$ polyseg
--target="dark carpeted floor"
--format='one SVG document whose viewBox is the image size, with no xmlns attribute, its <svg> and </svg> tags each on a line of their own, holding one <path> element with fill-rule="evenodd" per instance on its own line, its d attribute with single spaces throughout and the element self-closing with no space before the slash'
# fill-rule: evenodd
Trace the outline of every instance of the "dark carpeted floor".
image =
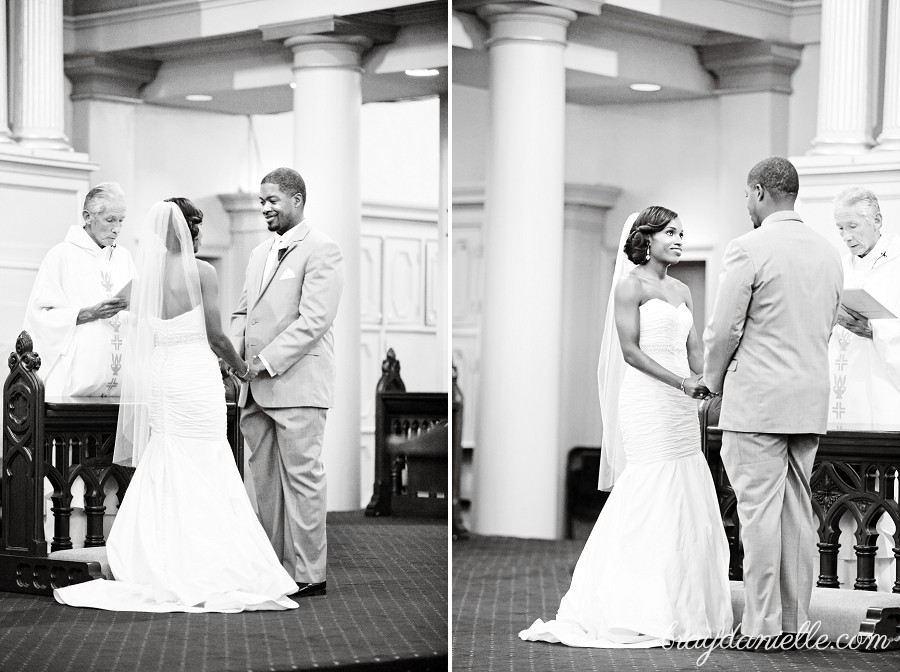
<svg viewBox="0 0 900 672">
<path fill-rule="evenodd" d="M 53 599 L 0 592 L 0 672 L 181 672 L 257 672 L 335 669 L 358 671 L 404 670 L 415 672 L 447 669 L 448 529 L 445 522 L 420 519 L 365 518 L 361 512 L 328 514 L 328 595 L 301 599 L 296 611 L 231 614 L 146 614 L 77 609 L 57 604 Z"/>
<path fill-rule="evenodd" d="M 482 672 L 586 672 L 591 670 L 649 672 L 676 670 L 740 670 L 744 672 L 810 672 L 820 670 L 900 671 L 900 652 L 867 653 L 843 649 L 757 652 L 715 650 L 698 666 L 698 660 L 705 650 L 621 649 L 577 649 L 557 644 L 522 642 L 517 636 L 519 631 L 531 625 L 536 618 L 552 619 L 570 582 L 571 572 L 585 541 L 551 541 L 472 536 L 470 540 L 453 542 L 452 563 L 452 657 L 454 670 Z"/>
</svg>

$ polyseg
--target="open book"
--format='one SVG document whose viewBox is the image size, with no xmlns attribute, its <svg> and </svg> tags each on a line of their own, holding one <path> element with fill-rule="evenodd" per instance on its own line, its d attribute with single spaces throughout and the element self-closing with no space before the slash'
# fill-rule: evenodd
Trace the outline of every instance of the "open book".
<svg viewBox="0 0 900 672">
<path fill-rule="evenodd" d="M 124 298 L 130 302 L 130 295 L 132 287 L 132 281 L 130 280 L 117 292 L 116 292 L 113 298 L 120 297 Z"/>
<path fill-rule="evenodd" d="M 860 314 L 867 319 L 897 319 L 894 314 L 863 289 L 844 289 L 842 299 L 842 304 L 846 307 Z"/>
</svg>

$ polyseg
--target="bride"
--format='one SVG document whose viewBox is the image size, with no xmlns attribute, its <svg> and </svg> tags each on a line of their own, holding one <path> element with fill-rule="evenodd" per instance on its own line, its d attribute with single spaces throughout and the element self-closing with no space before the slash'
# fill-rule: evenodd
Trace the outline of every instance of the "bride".
<svg viewBox="0 0 900 672">
<path fill-rule="evenodd" d="M 67 605 L 123 611 L 168 612 L 230 612 L 297 608 L 297 604 L 286 596 L 296 592 L 297 585 L 282 567 L 251 506 L 226 439 L 226 413 L 224 392 L 216 354 L 247 379 L 249 370 L 222 331 L 217 302 L 217 276 L 212 266 L 195 258 L 201 237 L 202 214 L 187 198 L 154 204 L 140 229 L 136 276 L 132 288 L 114 462 L 137 467 L 112 527 L 107 544 L 107 557 L 114 581 L 99 579 L 54 590 L 55 599 Z"/>
<path fill-rule="evenodd" d="M 617 259 L 598 372 L 604 430 L 600 488 L 607 490 L 616 482 L 576 565 L 569 590 L 563 598 L 555 621 L 538 621 L 519 635 L 522 640 L 555 642 L 582 647 L 647 647 L 721 637 L 732 630 L 732 613 L 728 576 L 729 551 L 708 466 L 701 452 L 697 401 L 710 393 L 697 374 L 703 369 L 702 345 L 693 327 L 691 294 L 685 284 L 667 275 L 667 268 L 681 259 L 683 230 L 676 213 L 656 205 L 630 217 L 623 232 L 623 253 Z M 626 256 L 635 268 L 625 273 Z"/>
</svg>

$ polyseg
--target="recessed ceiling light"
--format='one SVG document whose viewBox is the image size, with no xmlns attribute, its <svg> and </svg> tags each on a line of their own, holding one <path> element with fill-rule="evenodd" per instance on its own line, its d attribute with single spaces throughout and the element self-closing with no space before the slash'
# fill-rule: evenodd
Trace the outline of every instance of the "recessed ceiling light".
<svg viewBox="0 0 900 672">
<path fill-rule="evenodd" d="M 633 90 L 643 92 L 655 92 L 661 90 L 662 87 L 660 85 L 651 83 L 635 83 L 630 85 L 630 88 Z"/>
<path fill-rule="evenodd" d="M 405 74 L 412 77 L 431 77 L 436 76 L 440 74 L 439 70 L 435 69 L 409 69 L 405 70 Z"/>
<path fill-rule="evenodd" d="M 290 88 L 294 89 L 296 88 L 296 84 L 295 82 L 291 82 L 290 84 Z"/>
<path fill-rule="evenodd" d="M 213 96 L 204 94 L 190 94 L 185 96 L 186 100 L 193 102 L 207 102 L 213 100 Z"/>
</svg>

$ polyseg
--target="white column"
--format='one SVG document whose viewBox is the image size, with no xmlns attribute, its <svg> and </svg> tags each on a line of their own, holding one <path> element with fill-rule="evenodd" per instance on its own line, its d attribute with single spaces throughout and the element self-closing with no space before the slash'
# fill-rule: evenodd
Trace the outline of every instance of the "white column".
<svg viewBox="0 0 900 672">
<path fill-rule="evenodd" d="M 870 103 L 872 95 L 873 66 L 870 51 L 874 45 L 872 15 L 874 2 L 854 0 L 822 0 L 819 88 L 817 134 L 810 154 L 854 154 L 866 152 L 874 143 L 871 133 L 872 124 Z"/>
<path fill-rule="evenodd" d="M 308 194 L 307 214 L 312 225 L 330 235 L 342 249 L 345 266 L 345 283 L 339 311 L 334 327 L 337 374 L 335 406 L 327 415 L 324 459 L 328 480 L 328 510 L 350 510 L 359 508 L 361 435 L 360 428 L 360 268 L 361 202 L 360 171 L 361 55 L 372 44 L 369 39 L 361 37 L 335 37 L 315 35 L 292 37 L 284 43 L 294 50 L 294 167 L 305 178 Z"/>
<path fill-rule="evenodd" d="M 491 133 L 484 224 L 485 280 L 481 359 L 481 375 L 475 457 L 474 529 L 479 533 L 546 538 L 558 537 L 558 463 L 563 255 L 565 75 L 564 55 L 568 24 L 577 17 L 573 11 L 532 3 L 508 3 L 481 6 L 477 13 L 490 24 L 489 54 L 490 74 Z"/>
<path fill-rule="evenodd" d="M 21 146 L 52 149 L 71 149 L 65 133 L 63 54 L 63 0 L 18 0 L 11 5 L 9 34 L 10 38 L 11 121 L 13 134 Z"/>
<path fill-rule="evenodd" d="M 438 203 L 438 259 L 435 291 L 436 295 L 437 319 L 438 352 L 450 354 L 450 342 L 449 303 L 448 299 L 449 289 L 448 279 L 450 270 L 449 266 L 448 215 L 449 205 L 448 182 L 449 150 L 449 134 L 448 130 L 449 102 L 447 92 L 439 95 L 439 180 Z M 442 370 L 440 390 L 450 390 L 450 361 L 444 361 Z"/>
<path fill-rule="evenodd" d="M 0 144 L 12 142 L 9 129 L 8 110 L 8 92 L 7 65 L 8 61 L 7 56 L 7 5 L 6 0 L 0 0 Z"/>
<path fill-rule="evenodd" d="M 878 150 L 900 150 L 900 4 L 896 1 L 889 3 L 887 24 L 884 99 L 884 109 L 882 131 L 878 138 Z"/>
</svg>

